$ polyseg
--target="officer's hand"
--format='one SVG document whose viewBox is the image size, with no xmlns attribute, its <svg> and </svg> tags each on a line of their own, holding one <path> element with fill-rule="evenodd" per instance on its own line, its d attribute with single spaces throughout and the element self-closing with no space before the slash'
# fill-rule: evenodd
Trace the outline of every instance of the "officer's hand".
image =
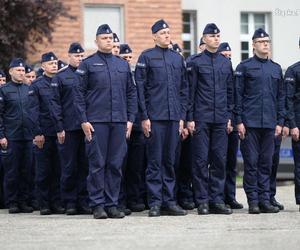
<svg viewBox="0 0 300 250">
<path fill-rule="evenodd" d="M 148 137 L 150 136 L 151 128 L 151 122 L 148 118 L 147 120 L 143 120 L 142 122 L 142 126 L 143 130 L 145 136 Z"/>
<path fill-rule="evenodd" d="M 193 134 L 195 130 L 195 122 L 193 121 L 189 121 L 191 122 L 187 122 L 187 128 L 190 134 L 193 135 Z"/>
<path fill-rule="evenodd" d="M 179 135 L 181 135 L 184 129 L 184 122 L 185 121 L 181 120 L 179 122 Z"/>
<path fill-rule="evenodd" d="M 59 144 L 63 144 L 65 140 L 65 131 L 63 130 L 62 132 L 58 132 L 57 135 L 58 140 Z"/>
<path fill-rule="evenodd" d="M 92 125 L 90 124 L 92 123 L 86 122 L 85 122 L 81 124 L 82 129 L 86 137 L 87 141 L 91 141 L 92 139 L 92 132 L 94 132 L 94 129 Z"/>
<path fill-rule="evenodd" d="M 34 144 L 37 145 L 38 148 L 41 149 L 42 149 L 45 141 L 45 137 L 42 135 L 38 135 L 36 136 L 35 136 L 34 140 Z"/>
<path fill-rule="evenodd" d="M 277 125 L 275 129 L 275 137 L 279 137 L 277 136 L 281 135 L 282 131 L 282 127 L 278 125 Z"/>
<path fill-rule="evenodd" d="M 231 121 L 229 118 L 227 125 L 227 133 L 229 134 L 233 131 L 233 127 L 231 123 Z"/>
<path fill-rule="evenodd" d="M 245 124 L 241 123 L 237 125 L 237 128 L 239 136 L 241 140 L 245 139 L 246 130 L 244 125 Z"/>
<path fill-rule="evenodd" d="M 290 130 L 292 138 L 294 141 L 298 141 L 299 139 L 299 129 L 296 127 Z"/>
<path fill-rule="evenodd" d="M 181 134 L 182 140 L 184 140 L 188 138 L 189 132 L 187 128 L 184 128 Z"/>
<path fill-rule="evenodd" d="M 8 142 L 6 138 L 2 138 L 1 140 L 0 138 L 0 144 L 3 149 L 6 149 L 8 144 Z"/>
<path fill-rule="evenodd" d="M 132 130 L 133 123 L 129 121 L 127 123 L 126 138 L 127 139 L 129 139 L 131 134 Z"/>
<path fill-rule="evenodd" d="M 285 138 L 289 135 L 289 128 L 285 126 L 284 125 L 282 133 L 284 139 Z"/>
</svg>

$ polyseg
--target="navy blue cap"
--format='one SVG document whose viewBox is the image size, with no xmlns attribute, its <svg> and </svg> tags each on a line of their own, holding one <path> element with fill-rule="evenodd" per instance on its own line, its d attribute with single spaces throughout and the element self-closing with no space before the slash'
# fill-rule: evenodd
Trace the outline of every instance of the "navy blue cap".
<svg viewBox="0 0 300 250">
<path fill-rule="evenodd" d="M 81 43 L 79 43 L 73 42 L 75 43 L 71 43 L 69 48 L 68 53 L 83 53 L 84 51 L 84 50 L 80 44 Z"/>
<path fill-rule="evenodd" d="M 115 43 L 119 43 L 120 41 L 116 33 L 113 33 L 113 42 Z"/>
<path fill-rule="evenodd" d="M 5 77 L 6 77 L 6 76 L 5 72 L 1 69 L 0 70 L 0 78 Z"/>
<path fill-rule="evenodd" d="M 180 53 L 182 52 L 182 50 L 178 44 L 177 43 L 172 45 L 172 49 L 177 52 Z"/>
<path fill-rule="evenodd" d="M 199 46 L 203 45 L 204 44 L 206 43 L 203 41 L 203 37 L 201 37 L 200 40 Z"/>
<path fill-rule="evenodd" d="M 229 44 L 230 43 L 224 42 L 220 44 L 218 48 L 218 52 L 229 51 L 231 51 L 231 48 Z"/>
<path fill-rule="evenodd" d="M 210 23 L 206 25 L 203 31 L 203 35 L 208 34 L 216 34 L 220 33 L 220 31 L 218 27 L 217 28 L 216 24 L 212 23 Z"/>
<path fill-rule="evenodd" d="M 256 30 L 255 31 L 253 35 L 252 40 L 257 39 L 255 38 L 260 38 L 269 37 L 269 34 L 266 33 L 264 29 L 260 28 L 259 28 Z"/>
<path fill-rule="evenodd" d="M 50 52 L 42 54 L 41 60 L 42 64 L 44 62 L 56 60 L 58 59 L 54 53 L 53 52 Z"/>
<path fill-rule="evenodd" d="M 130 48 L 128 44 L 121 44 L 120 47 L 120 54 L 127 54 L 132 53 L 132 49 Z"/>
<path fill-rule="evenodd" d="M 58 69 L 59 71 L 62 67 L 63 68 L 68 65 L 68 64 L 62 61 L 63 60 L 58 60 Z"/>
<path fill-rule="evenodd" d="M 169 28 L 169 26 L 163 19 L 159 19 L 161 20 L 156 21 L 151 28 L 153 34 L 157 32 L 162 29 Z"/>
<path fill-rule="evenodd" d="M 25 65 L 25 72 L 26 74 L 32 72 L 33 70 L 33 68 L 29 65 Z"/>
<path fill-rule="evenodd" d="M 25 67 L 25 64 L 23 59 L 21 58 L 14 58 L 10 63 L 9 68 L 18 67 Z"/>
<path fill-rule="evenodd" d="M 103 24 L 99 26 L 96 33 L 96 36 L 102 34 L 108 34 L 113 33 L 111 29 L 108 24 Z"/>
</svg>

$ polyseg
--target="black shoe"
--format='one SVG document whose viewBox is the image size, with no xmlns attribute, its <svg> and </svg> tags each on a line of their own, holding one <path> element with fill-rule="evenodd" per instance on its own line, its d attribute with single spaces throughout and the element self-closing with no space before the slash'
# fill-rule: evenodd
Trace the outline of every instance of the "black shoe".
<svg viewBox="0 0 300 250">
<path fill-rule="evenodd" d="M 261 211 L 260 210 L 259 206 L 256 204 L 249 204 L 248 213 L 251 214 L 260 214 Z"/>
<path fill-rule="evenodd" d="M 146 207 L 145 204 L 140 204 L 136 203 L 134 204 L 128 205 L 128 208 L 133 212 L 140 212 L 144 211 Z"/>
<path fill-rule="evenodd" d="M 66 214 L 67 215 L 74 215 L 78 214 L 77 208 L 76 208 L 75 204 L 67 204 L 66 207 L 66 212 L 65 210 Z"/>
<path fill-rule="evenodd" d="M 187 215 L 187 211 L 181 208 L 181 207 L 177 205 L 173 205 L 171 206 L 165 207 L 161 209 L 161 215 L 179 216 L 183 216 Z"/>
<path fill-rule="evenodd" d="M 203 203 L 199 204 L 199 205 L 197 209 L 199 215 L 205 215 L 209 214 L 209 207 L 207 203 Z"/>
<path fill-rule="evenodd" d="M 84 214 L 89 215 L 87 214 L 92 214 L 92 209 L 86 206 L 79 206 L 77 210 L 78 212 L 78 214 Z"/>
<path fill-rule="evenodd" d="M 226 202 L 226 205 L 230 205 L 228 206 L 232 209 L 243 209 L 243 205 L 235 200 L 230 201 Z"/>
<path fill-rule="evenodd" d="M 215 203 L 214 204 L 210 204 L 209 207 L 209 212 L 213 214 L 223 214 L 228 215 L 233 213 L 232 209 L 227 207 L 224 203 L 218 203 L 220 204 Z"/>
<path fill-rule="evenodd" d="M 113 218 L 120 219 L 124 218 L 125 216 L 124 212 L 120 211 L 117 207 L 109 207 L 105 209 L 107 214 L 109 218 Z"/>
<path fill-rule="evenodd" d="M 263 213 L 278 213 L 280 211 L 279 208 L 274 206 L 269 203 L 260 203 L 259 206 L 260 211 Z"/>
<path fill-rule="evenodd" d="M 150 217 L 159 217 L 161 214 L 161 210 L 160 206 L 154 206 L 150 208 L 148 215 Z"/>
<path fill-rule="evenodd" d="M 40 210 L 40 215 L 51 215 L 51 211 L 50 208 L 46 207 L 41 207 Z"/>
<path fill-rule="evenodd" d="M 34 211 L 32 207 L 27 205 L 28 204 L 22 203 L 19 205 L 20 211 L 22 213 L 32 213 Z"/>
<path fill-rule="evenodd" d="M 52 213 L 55 214 L 64 214 L 65 213 L 65 209 L 60 205 L 53 205 L 51 208 Z"/>
<path fill-rule="evenodd" d="M 275 199 L 271 199 L 270 204 L 271 202 L 271 205 L 279 208 L 279 210 L 284 210 L 284 206 Z"/>
<path fill-rule="evenodd" d="M 132 212 L 130 209 L 123 206 L 122 206 L 118 207 L 118 209 L 119 211 L 124 213 L 126 215 L 124 216 L 129 216 Z"/>
<path fill-rule="evenodd" d="M 95 207 L 93 210 L 93 215 L 94 219 L 107 219 L 108 217 L 107 213 L 105 211 L 102 207 L 98 206 L 99 207 Z"/>
<path fill-rule="evenodd" d="M 180 203 L 180 205 L 183 209 L 188 210 L 193 210 L 195 207 L 195 203 L 194 202 L 184 201 Z"/>
<path fill-rule="evenodd" d="M 19 212 L 21 212 L 17 204 L 12 204 L 10 205 L 9 206 L 9 214 L 21 213 Z"/>
</svg>

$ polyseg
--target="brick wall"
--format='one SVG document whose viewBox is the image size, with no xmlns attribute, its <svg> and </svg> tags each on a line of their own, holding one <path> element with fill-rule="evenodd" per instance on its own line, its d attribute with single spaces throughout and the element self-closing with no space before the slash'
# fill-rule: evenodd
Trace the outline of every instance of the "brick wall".
<svg viewBox="0 0 300 250">
<path fill-rule="evenodd" d="M 53 35 L 53 39 L 51 44 L 45 42 L 45 43 L 38 45 L 39 51 L 33 55 L 31 54 L 28 55 L 28 61 L 32 63 L 39 61 L 41 54 L 51 50 L 55 52 L 59 58 L 67 61 L 67 50 L 70 43 L 77 41 L 83 43 L 83 10 L 84 4 L 119 4 L 124 6 L 125 34 L 125 41 L 130 44 L 134 52 L 135 62 L 139 54 L 145 49 L 153 47 L 153 42 L 150 28 L 156 20 L 163 18 L 169 23 L 171 30 L 172 40 L 177 43 L 181 44 L 182 19 L 181 0 L 166 0 L 162 1 L 158 0 L 63 0 L 65 6 L 70 8 L 70 14 L 78 18 L 75 20 L 70 20 L 64 17 L 60 17 L 57 21 L 57 26 Z M 93 51 L 87 51 L 87 54 L 93 53 Z"/>
</svg>

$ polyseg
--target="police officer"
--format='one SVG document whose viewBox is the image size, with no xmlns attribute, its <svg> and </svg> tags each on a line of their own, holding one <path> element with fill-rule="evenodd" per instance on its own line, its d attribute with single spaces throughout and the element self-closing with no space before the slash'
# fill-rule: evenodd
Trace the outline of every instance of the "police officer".
<svg viewBox="0 0 300 250">
<path fill-rule="evenodd" d="M 78 213 L 83 214 L 90 214 L 91 212 L 88 206 L 88 197 L 86 183 L 88 168 L 87 160 L 85 154 L 84 134 L 81 128 L 77 111 L 74 104 L 75 100 L 74 90 L 79 81 L 75 72 L 77 69 L 84 56 L 84 50 L 79 43 L 72 43 L 69 48 L 68 53 L 69 61 L 69 65 L 65 66 L 53 77 L 51 85 L 53 92 L 53 96 L 51 100 L 51 111 L 55 124 L 57 135 L 61 164 L 61 193 L 67 215 L 74 215 Z"/>
<path fill-rule="evenodd" d="M 90 203 L 95 219 L 116 218 L 122 218 L 126 215 L 117 209 L 122 173 L 122 167 L 127 149 L 126 138 L 129 138 L 137 109 L 137 104 L 136 89 L 132 79 L 130 67 L 126 61 L 112 54 L 113 40 L 113 35 L 109 25 L 104 24 L 98 27 L 96 35 L 96 43 L 98 47 L 98 51 L 87 58 L 82 62 L 76 72 L 80 77 L 80 82 L 77 89 L 77 108 L 80 114 L 80 119 L 81 125 L 86 137 L 86 151 L 89 162 L 89 173 L 87 181 Z"/>
<path fill-rule="evenodd" d="M 2 85 L 6 83 L 6 75 L 4 71 L 0 69 L 0 85 Z"/>
<path fill-rule="evenodd" d="M 113 45 L 112 54 L 115 55 L 119 55 L 120 53 L 120 42 L 119 38 L 116 33 L 113 33 Z"/>
<path fill-rule="evenodd" d="M 30 65 L 26 65 L 25 68 L 25 83 L 29 85 L 31 85 L 31 84 L 36 78 L 36 73 Z"/>
<path fill-rule="evenodd" d="M 4 189 L 5 201 L 10 213 L 17 213 L 22 212 L 29 213 L 33 212 L 32 207 L 28 206 L 30 169 L 32 161 L 32 135 L 29 108 L 29 100 L 28 96 L 30 92 L 27 85 L 23 83 L 25 72 L 25 66 L 24 62 L 21 58 L 17 58 L 12 60 L 9 66 L 9 73 L 11 77 L 11 81 L 4 85 L 0 89 L 0 134 L 1 158 L 4 169 Z"/>
<path fill-rule="evenodd" d="M 300 94 L 299 96 L 300 90 L 300 61 L 299 61 L 289 67 L 286 72 L 284 78 L 287 88 L 287 103 L 288 121 L 290 128 L 290 132 L 292 139 L 292 145 L 294 160 L 295 169 L 294 167 L 295 190 L 295 194 L 296 204 L 299 205 L 299 213 L 300 211 L 300 143 L 299 138 L 300 116 Z M 300 46 L 300 38 L 299 40 L 299 48 Z"/>
<path fill-rule="evenodd" d="M 198 214 L 206 214 L 210 213 L 225 214 L 231 214 L 232 210 L 225 206 L 223 199 L 225 178 L 225 174 L 227 146 L 227 132 L 230 132 L 231 126 L 231 119 L 233 96 L 233 82 L 231 62 L 225 57 L 217 52 L 220 42 L 220 31 L 214 23 L 206 24 L 203 33 L 203 39 L 206 44 L 206 50 L 194 57 L 188 65 L 190 83 L 191 87 L 190 92 L 190 109 L 188 113 L 188 127 L 190 132 L 193 136 L 192 141 L 192 153 L 193 165 L 192 169 L 195 200 L 198 210 Z M 212 157 L 208 159 L 210 152 Z M 208 169 L 209 159 L 211 163 Z"/>
<path fill-rule="evenodd" d="M 59 60 L 58 61 L 58 71 L 59 71 L 63 68 L 67 67 L 68 66 L 67 63 L 63 62 L 65 61 Z"/>
<path fill-rule="evenodd" d="M 234 119 L 234 117 L 232 117 L 232 122 L 233 130 L 228 136 L 228 147 L 227 151 L 226 172 L 226 176 L 224 194 L 224 199 L 225 203 L 231 207 L 233 209 L 242 209 L 243 205 L 240 203 L 236 201 L 236 180 L 237 172 L 236 168 L 237 162 L 237 154 L 238 150 L 239 138 Z M 232 54 L 230 45 L 226 42 L 224 42 L 219 45 L 218 52 L 222 54 L 230 60 L 231 60 L 231 56 Z"/>
<path fill-rule="evenodd" d="M 53 77 L 57 72 L 57 58 L 53 52 L 49 52 L 42 55 L 41 59 L 42 67 L 44 71 L 43 75 L 35 80 L 30 86 L 30 88 L 33 93 L 31 97 L 31 112 L 34 123 L 34 127 L 33 131 L 34 135 L 34 150 L 36 165 L 36 182 L 38 199 L 40 207 L 40 215 L 48 215 L 52 213 L 59 214 L 64 214 L 64 209 L 62 206 L 60 194 L 60 172 L 61 172 L 57 147 L 56 136 L 56 125 L 51 116 L 51 108 L 50 101 L 52 97 L 51 81 Z"/>
<path fill-rule="evenodd" d="M 128 44 L 122 44 L 121 43 L 120 48 L 119 56 L 126 60 L 131 66 L 132 58 L 132 50 Z"/>
<path fill-rule="evenodd" d="M 241 142 L 241 150 L 244 161 L 244 176 L 243 183 L 249 206 L 249 214 L 268 213 L 275 213 L 279 212 L 279 208 L 270 204 L 270 179 L 272 164 L 272 158 L 274 150 L 274 135 L 277 136 L 281 134 L 285 116 L 285 92 L 280 65 L 274 62 L 268 58 L 270 49 L 270 40 L 269 36 L 263 29 L 259 28 L 254 33 L 252 38 L 255 55 L 247 60 L 243 61 L 238 65 L 235 73 L 236 79 L 235 85 L 236 89 L 235 107 L 237 127 Z"/>
<path fill-rule="evenodd" d="M 141 110 L 142 127 L 145 135 L 148 139 L 147 157 L 148 163 L 146 173 L 146 180 L 148 191 L 148 204 L 150 208 L 149 216 L 160 216 L 161 213 L 171 215 L 187 215 L 186 211 L 177 205 L 174 192 L 175 182 L 175 153 L 179 138 L 183 130 L 184 122 L 186 114 L 188 90 L 187 85 L 185 64 L 183 58 L 176 52 L 168 48 L 170 41 L 170 30 L 168 24 L 163 20 L 159 20 L 153 24 L 152 29 L 153 38 L 156 45 L 155 47 L 144 51 L 139 57 L 135 72 L 135 78 L 138 90 L 139 102 L 139 106 Z"/>
</svg>

